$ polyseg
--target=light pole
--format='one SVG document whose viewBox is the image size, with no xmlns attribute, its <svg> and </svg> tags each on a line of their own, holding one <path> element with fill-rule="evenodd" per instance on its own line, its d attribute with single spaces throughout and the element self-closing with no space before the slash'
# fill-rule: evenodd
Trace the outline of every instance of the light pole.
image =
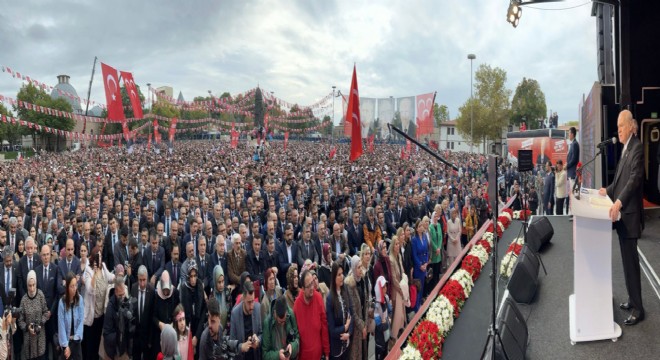
<svg viewBox="0 0 660 360">
<path fill-rule="evenodd" d="M 473 100 L 474 102 L 473 95 L 473 60 L 477 58 L 475 54 L 468 54 L 468 57 L 466 57 L 470 60 L 471 72 L 471 79 L 470 88 L 471 92 L 470 103 L 470 125 L 471 130 L 470 135 L 470 152 L 474 151 L 473 150 Z"/>
<path fill-rule="evenodd" d="M 336 86 L 333 85 L 332 88 L 332 108 L 333 112 L 331 130 L 331 140 L 333 144 L 334 142 L 334 136 L 335 116 L 335 94 Z"/>
</svg>

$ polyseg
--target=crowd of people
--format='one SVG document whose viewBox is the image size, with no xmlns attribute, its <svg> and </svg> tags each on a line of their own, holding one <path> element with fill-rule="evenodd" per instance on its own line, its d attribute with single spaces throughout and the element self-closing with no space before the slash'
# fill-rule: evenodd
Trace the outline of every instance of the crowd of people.
<svg viewBox="0 0 660 360">
<path fill-rule="evenodd" d="M 413 151 L 410 159 L 400 160 L 400 146 L 380 145 L 354 162 L 347 161 L 349 146 L 291 141 L 286 150 L 275 141 L 260 150 L 263 155 L 255 162 L 254 148 L 243 142 L 235 149 L 220 141 L 176 142 L 173 152 L 155 153 L 139 146 L 130 155 L 123 148 L 89 149 L 58 154 L 42 152 L 23 162 L 0 163 L 0 191 L 2 222 L 0 229 L 2 314 L 0 358 L 42 359 L 62 356 L 67 359 L 173 359 L 213 359 L 228 356 L 243 359 L 367 359 L 371 343 L 378 359 L 382 359 L 447 267 L 490 215 L 485 155 L 443 151 L 441 155 L 460 168 L 455 172 L 422 151 Z M 505 175 L 507 167 L 502 165 L 498 175 Z M 336 145 L 336 156 L 328 155 Z"/>
</svg>

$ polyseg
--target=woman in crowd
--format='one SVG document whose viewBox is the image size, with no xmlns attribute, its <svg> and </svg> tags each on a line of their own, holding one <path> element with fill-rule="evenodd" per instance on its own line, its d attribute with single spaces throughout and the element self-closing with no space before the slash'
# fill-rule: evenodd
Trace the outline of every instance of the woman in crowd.
<svg viewBox="0 0 660 360">
<path fill-rule="evenodd" d="M 448 264 L 451 265 L 462 250 L 460 241 L 461 227 L 461 223 L 458 218 L 456 209 L 451 209 L 451 216 L 448 222 L 448 229 L 447 227 L 448 237 L 447 252 Z"/>
<path fill-rule="evenodd" d="M 408 285 L 408 278 L 404 270 L 400 253 L 401 241 L 398 236 L 393 236 L 389 251 L 389 255 L 391 266 L 391 288 L 393 308 L 391 332 L 391 337 L 393 340 L 399 337 L 399 331 L 405 327 L 406 322 L 405 307 L 410 304 Z"/>
<path fill-rule="evenodd" d="M 202 282 L 198 278 L 198 270 L 195 262 L 191 262 L 187 268 L 187 272 L 184 276 L 185 282 L 179 286 L 180 292 L 180 302 L 185 312 L 185 322 L 190 325 L 192 335 L 192 344 L 195 349 L 198 349 L 198 343 L 204 328 L 204 322 L 207 318 L 206 301 Z"/>
<path fill-rule="evenodd" d="M 213 296 L 217 299 L 220 309 L 220 323 L 223 329 L 227 328 L 226 327 L 229 310 L 229 302 L 227 298 L 227 292 L 225 289 L 225 277 L 224 272 L 221 265 L 216 265 L 213 270 Z"/>
<path fill-rule="evenodd" d="M 89 260 L 90 266 L 86 266 L 82 279 L 84 285 L 83 298 L 84 307 L 83 348 L 84 358 L 87 360 L 98 359 L 98 349 L 101 339 L 106 303 L 106 296 L 110 283 L 114 281 L 115 275 L 108 270 L 105 264 L 101 260 L 102 251 L 99 247 L 95 247 Z"/>
<path fill-rule="evenodd" d="M 478 221 L 478 217 L 475 206 L 470 206 L 469 214 L 465 219 L 465 232 L 467 236 L 467 243 L 471 240 L 475 233 L 477 229 Z M 464 246 L 468 243 L 462 244 Z"/>
<path fill-rule="evenodd" d="M 18 263 L 20 260 L 25 254 L 25 247 L 24 240 L 20 240 L 18 243 L 17 247 L 17 251 L 14 254 L 13 258 L 16 263 Z"/>
<path fill-rule="evenodd" d="M 442 270 L 442 248 L 443 238 L 442 236 L 443 232 L 441 218 L 441 205 L 436 204 L 435 209 L 432 215 L 432 221 L 429 226 L 430 258 L 430 267 L 433 273 L 432 279 L 428 286 L 432 290 L 437 284 L 440 278 L 440 274 Z M 394 299 L 392 292 L 394 285 L 388 287 L 390 290 L 390 299 Z M 388 281 L 390 285 L 394 282 Z"/>
<path fill-rule="evenodd" d="M 82 296 L 77 293 L 77 278 L 71 271 L 66 275 L 65 282 L 65 293 L 60 300 L 58 306 L 58 339 L 59 345 L 62 350 L 65 359 L 82 360 L 82 356 L 81 341 L 83 337 L 83 331 L 84 309 Z"/>
<path fill-rule="evenodd" d="M 363 357 L 363 350 L 362 345 L 364 340 L 366 340 L 368 335 L 364 316 L 363 305 L 364 294 L 360 293 L 362 289 L 357 286 L 358 282 L 362 280 L 363 271 L 360 265 L 360 258 L 354 255 L 351 259 L 351 269 L 344 281 L 353 309 L 353 315 L 354 327 L 351 339 L 350 352 L 348 358 L 351 359 L 358 359 Z"/>
<path fill-rule="evenodd" d="M 12 316 L 9 311 L 6 315 L 1 317 L 0 320 L 1 324 L 0 329 L 0 360 L 4 360 L 8 359 L 8 352 L 11 347 L 11 342 L 13 341 L 13 337 L 9 337 L 9 333 L 11 329 L 12 335 L 16 333 L 16 325 Z"/>
<path fill-rule="evenodd" d="M 326 313 L 328 330 L 330 347 L 330 359 L 349 359 L 349 349 L 350 341 L 354 328 L 353 317 L 354 319 L 353 308 L 348 293 L 343 287 L 344 282 L 343 269 L 338 263 L 334 263 L 332 270 L 332 279 L 330 293 L 326 300 Z"/>
<path fill-rule="evenodd" d="M 333 261 L 332 258 L 332 253 L 331 248 L 329 243 L 323 243 L 322 250 L 322 255 L 321 264 L 318 271 L 318 275 L 319 281 L 325 284 L 329 289 L 331 280 L 331 270 Z"/>
<path fill-rule="evenodd" d="M 387 246 L 386 242 L 382 241 L 377 245 L 378 255 L 376 259 L 373 271 L 373 275 L 376 279 L 381 276 L 385 277 L 385 278 L 389 283 L 391 280 L 391 267 L 390 260 L 388 255 Z"/>
<path fill-rule="evenodd" d="M 162 274 L 160 280 L 157 284 L 153 318 L 155 329 L 154 338 L 159 338 L 162 330 L 165 326 L 173 324 L 173 314 L 176 307 L 180 302 L 180 298 L 178 290 L 172 286 L 169 273 L 166 269 Z M 160 344 L 156 343 L 155 346 L 154 352 L 160 351 Z"/>
<path fill-rule="evenodd" d="M 390 337 L 390 324 L 391 322 L 390 315 L 392 311 L 392 306 L 388 295 L 387 282 L 383 276 L 377 278 L 375 288 L 375 318 L 377 331 L 376 332 L 376 360 L 383 360 L 387 354 L 388 350 L 387 344 Z"/>
<path fill-rule="evenodd" d="M 41 290 L 37 289 L 36 278 L 36 274 L 34 270 L 29 270 L 27 277 L 27 292 L 21 300 L 20 306 L 23 311 L 20 316 L 18 325 L 24 335 L 23 337 L 22 358 L 27 360 L 34 359 L 41 359 L 44 355 L 46 342 L 44 324 L 48 320 L 47 315 L 48 310 L 45 298 Z"/>
<path fill-rule="evenodd" d="M 173 313 L 174 321 L 173 326 L 177 336 L 177 350 L 181 360 L 194 360 L 194 347 L 192 341 L 192 334 L 190 328 L 186 324 L 186 315 L 182 304 L 178 304 Z"/>
<path fill-rule="evenodd" d="M 179 353 L 177 349 L 178 344 L 176 331 L 174 329 L 171 325 L 165 325 L 162 330 L 158 344 L 158 348 L 161 349 L 157 356 L 157 360 L 175 360 Z"/>
<path fill-rule="evenodd" d="M 262 291 L 260 303 L 261 303 L 261 318 L 265 319 L 271 314 L 274 303 L 277 298 L 283 295 L 281 288 L 277 286 L 276 277 L 275 273 L 272 268 L 268 268 L 265 272 L 264 277 L 264 287 Z"/>
<path fill-rule="evenodd" d="M 285 295 L 289 308 L 293 309 L 294 304 L 299 292 L 299 279 L 297 265 L 293 263 L 289 268 L 286 275 L 287 283 L 287 290 L 285 291 Z"/>
<path fill-rule="evenodd" d="M 364 356 L 368 356 L 367 352 L 369 347 L 370 335 L 374 335 L 375 327 L 373 309 L 373 272 L 371 269 L 371 262 L 373 255 L 371 249 L 365 244 L 363 244 L 360 253 L 360 265 L 362 268 L 362 280 L 358 282 L 358 285 L 361 289 L 361 293 L 364 294 L 363 303 L 365 305 L 363 308 L 366 325 L 368 334 L 366 339 L 364 339 L 362 347 Z"/>
<path fill-rule="evenodd" d="M 429 241 L 425 234 L 424 224 L 422 220 L 418 220 L 415 225 L 415 234 L 412 239 L 413 277 L 420 282 L 420 288 L 417 293 L 417 299 L 414 309 L 416 312 L 421 305 L 423 296 L 426 279 L 427 269 L 429 262 Z"/>
</svg>

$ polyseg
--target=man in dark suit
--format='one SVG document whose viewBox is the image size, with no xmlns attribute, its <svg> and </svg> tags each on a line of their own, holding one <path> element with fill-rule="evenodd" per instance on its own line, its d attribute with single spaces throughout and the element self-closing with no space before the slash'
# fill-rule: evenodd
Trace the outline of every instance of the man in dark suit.
<svg viewBox="0 0 660 360">
<path fill-rule="evenodd" d="M 105 242 L 103 248 L 103 258 L 106 265 L 109 269 L 113 269 L 115 265 L 113 252 L 116 244 L 120 242 L 119 229 L 117 220 L 113 218 L 109 222 L 109 229 L 107 234 L 105 237 Z"/>
<path fill-rule="evenodd" d="M 628 294 L 627 302 L 620 304 L 620 308 L 626 310 L 632 310 L 630 316 L 624 321 L 624 325 L 634 325 L 644 319 L 645 314 L 642 302 L 639 255 L 637 249 L 637 241 L 641 234 L 643 226 L 643 176 L 644 172 L 643 163 L 643 147 L 640 141 L 635 135 L 637 131 L 637 122 L 633 119 L 631 111 L 623 110 L 619 115 L 617 123 L 619 140 L 623 145 L 623 150 L 612 183 L 606 188 L 601 188 L 598 194 L 609 196 L 614 202 L 609 211 L 610 217 L 618 234 L 623 264 L 626 287 Z"/>
<path fill-rule="evenodd" d="M 385 211 L 385 221 L 387 228 L 387 232 L 391 234 L 396 234 L 396 230 L 400 225 L 399 213 L 396 207 L 396 203 L 393 198 L 390 202 L 388 210 Z"/>
<path fill-rule="evenodd" d="M 576 139 L 576 128 L 572 126 L 569 130 L 569 139 L 571 142 L 568 150 L 566 167 L 567 169 L 567 176 L 569 180 L 575 180 L 576 176 L 577 165 L 579 161 L 580 151 L 579 144 Z M 568 213 L 569 204 L 570 196 L 568 196 L 566 204 L 566 213 Z"/>
<path fill-rule="evenodd" d="M 544 180 L 543 193 L 543 208 L 544 210 L 543 214 L 548 215 L 553 215 L 554 200 L 555 188 L 555 176 L 551 161 L 547 160 L 545 164 L 546 176 Z"/>
<path fill-rule="evenodd" d="M 150 284 L 154 286 L 158 277 L 157 275 L 161 273 L 164 267 L 165 263 L 165 256 L 164 249 L 159 245 L 157 237 L 154 231 L 149 235 L 151 244 L 150 251 L 146 251 L 143 261 L 147 268 L 150 280 Z"/>
<path fill-rule="evenodd" d="M 17 278 L 18 268 L 17 264 L 13 260 L 13 252 L 9 251 L 5 251 L 3 255 L 3 263 L 4 265 L 0 271 L 0 285 L 2 297 L 2 301 L 5 309 L 9 306 L 9 289 L 16 289 L 17 285 Z M 15 296 L 11 305 L 15 306 L 19 305 L 21 299 Z"/>
<path fill-rule="evenodd" d="M 318 253 L 318 250 L 311 238 L 311 230 L 309 225 L 307 223 L 303 224 L 301 239 L 299 242 L 298 256 L 297 260 L 299 268 L 301 269 L 305 261 L 309 259 L 314 263 L 319 264 L 321 263 L 321 254 Z"/>
<path fill-rule="evenodd" d="M 27 292 L 27 275 L 29 271 L 34 269 L 41 263 L 40 259 L 36 255 L 36 245 L 33 239 L 29 238 L 25 243 L 25 247 L 26 255 L 21 258 L 18 264 L 18 270 L 19 270 L 17 279 L 18 283 L 17 294 L 20 300 Z"/>
<path fill-rule="evenodd" d="M 208 269 L 211 265 L 211 259 L 210 255 L 206 252 L 207 244 L 208 239 L 204 236 L 200 236 L 198 243 L 198 249 L 197 254 L 195 258 L 198 269 L 198 280 L 202 282 L 205 291 L 209 290 L 210 283 L 212 280 L 208 276 Z"/>
<path fill-rule="evenodd" d="M 285 289 L 287 285 L 286 278 L 286 274 L 290 266 L 296 263 L 298 250 L 297 245 L 293 240 L 293 228 L 292 224 L 287 224 L 284 233 L 284 241 L 281 242 L 278 248 L 278 258 L 279 268 L 278 275 L 281 287 Z"/>
<path fill-rule="evenodd" d="M 138 360 L 145 359 L 152 359 L 156 356 L 152 352 L 152 331 L 153 325 L 152 321 L 153 311 L 153 307 L 155 296 L 154 288 L 148 282 L 148 272 L 146 267 L 142 265 L 138 268 L 137 273 L 138 282 L 133 285 L 130 291 L 131 298 L 137 299 L 135 339 L 133 342 L 133 359 Z"/>
<path fill-rule="evenodd" d="M 179 281 L 182 276 L 182 265 L 180 261 L 180 249 L 178 245 L 174 245 L 171 249 L 170 256 L 170 260 L 164 266 L 157 274 L 157 278 L 160 278 L 162 272 L 166 270 L 170 276 L 170 280 L 172 284 L 175 288 L 178 287 Z"/>
<path fill-rule="evenodd" d="M 6 244 L 10 245 L 12 250 L 14 253 L 18 251 L 18 244 L 21 240 L 25 240 L 22 231 L 20 231 L 18 224 L 18 219 L 14 217 L 9 217 L 9 223 L 7 235 L 7 239 Z"/>
<path fill-rule="evenodd" d="M 121 231 L 120 240 L 119 242 L 115 244 L 115 248 L 113 250 L 115 267 L 117 264 L 125 265 L 129 258 L 128 239 L 128 227 L 123 227 Z"/>
<path fill-rule="evenodd" d="M 50 246 L 44 245 L 41 249 L 41 259 L 42 263 L 35 268 L 37 283 L 37 287 L 44 295 L 48 309 L 47 316 L 48 320 L 45 324 L 46 334 L 46 349 L 52 346 L 50 339 L 52 339 L 56 329 L 56 318 L 58 301 L 64 292 L 63 278 L 60 271 L 55 265 L 50 262 L 51 258 L 51 251 Z M 73 255 L 73 242 L 70 238 L 67 242 L 67 253 Z M 69 252 L 69 246 L 71 246 L 71 250 Z M 60 262 L 65 264 L 65 261 Z"/>
<path fill-rule="evenodd" d="M 68 272 L 72 272 L 74 275 L 78 275 L 80 272 L 80 261 L 74 254 L 75 249 L 73 239 L 68 239 L 65 246 L 65 260 L 59 261 L 58 266 L 60 273 L 62 279 L 65 279 Z"/>
<path fill-rule="evenodd" d="M 360 222 L 360 216 L 356 211 L 352 215 L 353 219 L 348 221 L 346 228 L 348 235 L 348 242 L 350 255 L 356 255 L 360 248 L 363 242 L 362 226 Z"/>
</svg>

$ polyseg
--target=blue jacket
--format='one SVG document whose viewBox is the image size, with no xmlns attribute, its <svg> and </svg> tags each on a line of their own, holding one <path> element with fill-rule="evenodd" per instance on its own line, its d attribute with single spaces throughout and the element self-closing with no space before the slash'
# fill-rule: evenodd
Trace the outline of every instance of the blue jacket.
<svg viewBox="0 0 660 360">
<path fill-rule="evenodd" d="M 411 238 L 412 246 L 413 274 L 414 278 L 422 278 L 426 275 L 426 271 L 422 272 L 420 266 L 429 261 L 429 255 L 428 251 L 429 245 L 428 239 L 424 234 L 421 238 L 417 233 Z"/>
<path fill-rule="evenodd" d="M 576 172 L 577 164 L 579 161 L 580 151 L 578 141 L 574 140 L 569 147 L 567 158 L 567 175 L 569 179 L 576 179 Z"/>
<path fill-rule="evenodd" d="M 83 299 L 81 295 L 78 295 L 78 304 L 67 311 L 65 308 L 64 300 L 60 299 L 58 307 L 58 339 L 59 345 L 63 348 L 69 347 L 69 336 L 71 329 L 71 317 L 73 311 L 74 329 L 74 333 L 73 340 L 82 340 L 83 336 L 83 331 L 84 309 Z"/>
</svg>

